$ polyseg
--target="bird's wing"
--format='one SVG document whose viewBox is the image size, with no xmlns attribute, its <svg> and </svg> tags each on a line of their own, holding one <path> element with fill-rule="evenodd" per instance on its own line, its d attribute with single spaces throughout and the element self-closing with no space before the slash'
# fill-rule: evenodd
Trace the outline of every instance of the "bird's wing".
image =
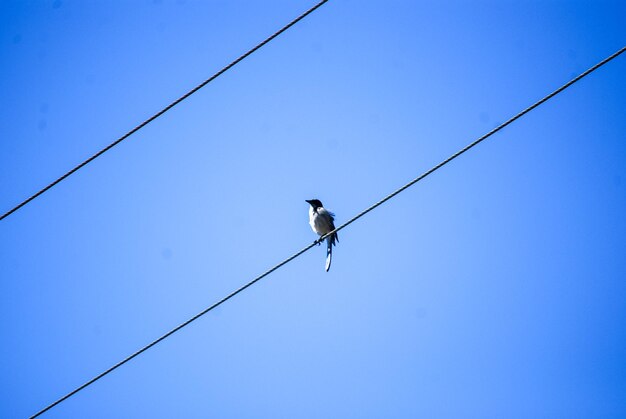
<svg viewBox="0 0 626 419">
<path fill-rule="evenodd" d="M 329 231 L 331 231 L 335 229 L 334 220 L 335 214 L 325 209 L 324 209 L 320 212 L 327 216 L 327 218 L 329 226 Z M 338 242 L 338 234 L 334 232 L 333 236 L 330 241 L 332 245 L 335 245 L 335 241 Z"/>
</svg>

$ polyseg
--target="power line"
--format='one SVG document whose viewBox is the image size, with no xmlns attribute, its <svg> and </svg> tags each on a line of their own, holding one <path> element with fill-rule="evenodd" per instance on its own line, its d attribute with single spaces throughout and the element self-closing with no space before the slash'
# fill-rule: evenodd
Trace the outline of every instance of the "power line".
<svg viewBox="0 0 626 419">
<path fill-rule="evenodd" d="M 19 209 L 44 193 L 70 176 L 138 131 L 153 121 L 158 118 L 227 71 L 294 25 L 328 1 L 329 0 L 323 0 L 318 3 L 294 19 L 279 30 L 227 65 L 210 77 L 158 112 L 123 135 L 113 142 L 67 172 L 63 175 L 38 191 L 0 216 L 0 220 L 4 219 Z"/>
<path fill-rule="evenodd" d="M 98 380 L 134 358 L 173 334 L 246 289 L 310 249 L 330 235 L 339 231 L 408 188 L 437 170 L 486 139 L 529 112 L 561 92 L 594 71 L 626 51 L 626 46 L 614 53 L 581 74 L 495 128 L 438 164 L 352 218 L 335 229 L 273 267 L 212 305 L 150 343 L 121 361 L 33 415 L 31 419 L 40 415 Z"/>
<path fill-rule="evenodd" d="M 505 122 L 501 124 L 465 147 L 403 186 L 355 216 L 351 219 L 323 237 L 324 238 L 340 230 L 387 201 L 456 158 L 521 117 L 550 99 L 575 83 L 597 69 L 615 58 L 626 51 L 626 47 L 624 47 L 579 75 L 562 86 L 517 114 Z"/>
</svg>

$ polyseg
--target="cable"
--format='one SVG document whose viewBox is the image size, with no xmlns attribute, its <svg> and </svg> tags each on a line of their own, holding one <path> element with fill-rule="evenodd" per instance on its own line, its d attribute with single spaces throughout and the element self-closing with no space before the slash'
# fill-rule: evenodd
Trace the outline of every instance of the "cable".
<svg viewBox="0 0 626 419">
<path fill-rule="evenodd" d="M 227 71 L 294 25 L 328 1 L 329 0 L 323 0 L 318 3 L 300 15 L 276 32 L 229 64 L 170 104 L 143 122 L 138 125 L 116 140 L 67 172 L 63 175 L 0 216 L 0 221 L 7 217 L 19 209 L 44 193 L 73 174 L 141 129 L 153 121 L 158 118 Z"/>
<path fill-rule="evenodd" d="M 330 235 L 335 233 L 344 228 L 361 217 L 432 173 L 494 134 L 537 107 L 561 92 L 600 67 L 607 63 L 626 51 L 626 47 L 624 47 L 579 75 L 551 93 L 533 104 L 479 138 L 432 168 L 395 191 L 355 216 L 344 224 L 319 239 L 322 240 Z"/>
<path fill-rule="evenodd" d="M 492 135 L 537 107 L 589 74 L 626 51 L 626 46 L 592 67 L 524 110 L 452 155 L 443 161 L 355 216 L 335 229 L 273 267 L 212 305 L 150 343 L 95 377 L 33 415 L 31 419 L 37 417 L 103 377 L 152 347 L 215 308 L 246 289 L 310 249 L 332 234 L 338 232 L 366 214 L 445 165 Z"/>
<path fill-rule="evenodd" d="M 53 407 L 67 399 L 98 380 L 124 364 L 147 350 L 197 319 L 215 308 L 244 290 L 287 263 L 296 258 L 310 249 L 315 246 L 318 242 L 316 241 L 267 271 L 233 292 L 212 305 L 150 343 L 129 356 L 90 380 L 33 415 L 31 419 L 36 418 Z"/>
</svg>

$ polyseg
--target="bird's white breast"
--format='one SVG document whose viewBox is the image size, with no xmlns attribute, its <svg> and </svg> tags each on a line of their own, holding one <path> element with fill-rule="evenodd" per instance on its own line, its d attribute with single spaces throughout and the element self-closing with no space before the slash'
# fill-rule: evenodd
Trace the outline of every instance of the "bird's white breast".
<svg viewBox="0 0 626 419">
<path fill-rule="evenodd" d="M 311 206 L 309 209 L 309 222 L 313 231 L 319 235 L 323 235 L 326 234 L 332 230 L 330 227 L 330 219 L 328 212 L 323 208 L 319 208 L 317 213 Z"/>
</svg>

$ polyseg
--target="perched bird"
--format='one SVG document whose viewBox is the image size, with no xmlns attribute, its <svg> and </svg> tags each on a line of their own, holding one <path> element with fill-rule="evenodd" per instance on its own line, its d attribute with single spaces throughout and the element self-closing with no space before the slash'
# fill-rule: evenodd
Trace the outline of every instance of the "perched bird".
<svg viewBox="0 0 626 419">
<path fill-rule="evenodd" d="M 321 236 L 323 236 L 335 229 L 334 222 L 334 214 L 323 207 L 323 205 L 320 200 L 316 199 L 306 200 L 310 205 L 309 212 L 309 223 L 314 232 Z M 339 241 L 337 233 L 333 233 L 332 235 L 326 238 L 327 246 L 327 255 L 325 269 L 328 272 L 330 268 L 332 255 L 332 246 Z"/>
</svg>

